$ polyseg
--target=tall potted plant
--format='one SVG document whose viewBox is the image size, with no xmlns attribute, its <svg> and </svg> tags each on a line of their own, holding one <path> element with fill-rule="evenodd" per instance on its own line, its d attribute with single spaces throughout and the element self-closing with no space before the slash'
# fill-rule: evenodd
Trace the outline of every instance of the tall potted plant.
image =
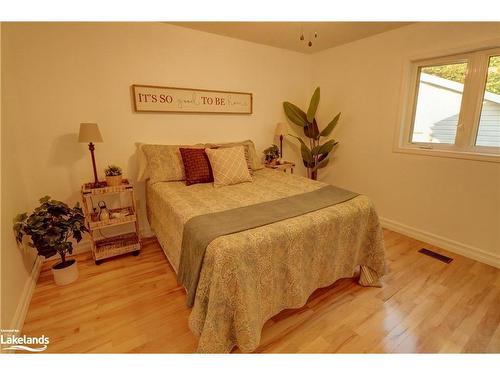
<svg viewBox="0 0 500 375">
<path fill-rule="evenodd" d="M 320 143 L 321 137 L 328 138 L 338 123 L 341 114 L 340 111 L 324 129 L 320 131 L 315 118 L 316 113 L 320 99 L 320 88 L 317 87 L 310 101 L 309 107 L 306 113 L 295 105 L 289 102 L 284 102 L 283 105 L 286 116 L 292 123 L 302 128 L 305 136 L 308 140 L 309 146 L 301 138 L 291 134 L 289 135 L 299 140 L 301 147 L 301 153 L 304 165 L 307 169 L 308 177 L 316 181 L 318 169 L 326 166 L 329 161 L 328 157 L 338 142 L 333 139 L 328 140 L 322 144 Z"/>
<path fill-rule="evenodd" d="M 29 236 L 31 240 L 28 245 L 35 248 L 40 256 L 48 258 L 58 253 L 62 260 L 51 267 L 56 284 L 61 285 L 69 284 L 78 278 L 78 271 L 76 259 L 67 259 L 67 254 L 72 254 L 73 248 L 71 238 L 75 239 L 77 243 L 81 241 L 83 232 L 89 232 L 85 226 L 83 213 L 78 201 L 72 209 L 66 203 L 51 199 L 48 195 L 39 200 L 40 206 L 36 208 L 30 216 L 26 213 L 21 213 L 14 218 L 14 224 L 13 228 L 15 233 L 17 242 L 21 243 L 24 236 Z"/>
</svg>

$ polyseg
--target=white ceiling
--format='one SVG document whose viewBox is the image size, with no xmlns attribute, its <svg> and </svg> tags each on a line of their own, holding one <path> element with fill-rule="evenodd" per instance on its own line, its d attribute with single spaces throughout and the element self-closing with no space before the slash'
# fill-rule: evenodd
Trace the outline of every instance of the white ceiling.
<svg viewBox="0 0 500 375">
<path fill-rule="evenodd" d="M 329 48 L 364 38 L 410 24 L 409 22 L 171 22 L 175 25 L 249 41 L 304 53 L 314 53 Z M 301 42 L 300 37 L 303 32 L 305 40 Z M 307 44 L 309 39 L 313 43 L 310 48 Z M 315 31 L 319 37 L 314 38 Z"/>
</svg>

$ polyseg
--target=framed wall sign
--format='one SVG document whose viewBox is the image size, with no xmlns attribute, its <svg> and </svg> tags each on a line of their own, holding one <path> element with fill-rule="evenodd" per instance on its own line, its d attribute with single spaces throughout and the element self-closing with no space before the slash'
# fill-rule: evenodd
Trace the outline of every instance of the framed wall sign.
<svg viewBox="0 0 500 375">
<path fill-rule="evenodd" d="M 208 113 L 235 114 L 252 114 L 252 94 L 250 93 L 183 88 L 165 87 L 160 86 L 138 85 L 132 85 L 134 100 L 134 108 L 136 112 L 167 112 Z"/>
</svg>

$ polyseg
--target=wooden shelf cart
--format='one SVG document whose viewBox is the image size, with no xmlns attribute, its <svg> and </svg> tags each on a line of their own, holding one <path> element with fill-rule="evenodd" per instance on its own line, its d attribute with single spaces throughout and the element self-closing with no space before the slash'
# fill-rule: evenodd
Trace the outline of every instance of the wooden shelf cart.
<svg viewBox="0 0 500 375">
<path fill-rule="evenodd" d="M 135 197 L 133 186 L 125 178 L 120 186 L 107 186 L 103 182 L 98 188 L 94 187 L 92 183 L 87 183 L 82 186 L 81 192 L 86 224 L 89 229 L 91 241 L 92 252 L 95 263 L 98 265 L 105 259 L 128 253 L 135 255 L 139 255 L 141 244 Z M 126 193 L 130 194 L 131 206 L 109 209 L 110 214 L 110 218 L 106 220 L 99 220 L 99 212 L 94 212 L 93 201 L 94 198 L 98 199 L 99 196 L 122 194 Z M 105 228 L 113 227 L 126 224 L 134 224 L 135 231 L 123 234 L 97 239 L 95 232 Z M 89 209 L 89 199 L 91 202 L 91 209 Z M 115 214 L 120 213 L 120 215 Z"/>
</svg>

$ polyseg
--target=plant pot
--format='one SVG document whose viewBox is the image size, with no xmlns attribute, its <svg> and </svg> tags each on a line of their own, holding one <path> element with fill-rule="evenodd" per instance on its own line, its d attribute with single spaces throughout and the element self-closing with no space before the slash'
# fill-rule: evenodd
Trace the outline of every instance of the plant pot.
<svg viewBox="0 0 500 375">
<path fill-rule="evenodd" d="M 118 186 L 122 184 L 122 175 L 118 175 L 120 176 L 106 176 L 106 182 L 108 186 Z"/>
<path fill-rule="evenodd" d="M 56 264 L 52 267 L 52 271 L 55 283 L 58 285 L 65 285 L 69 284 L 73 282 L 77 279 L 79 274 L 78 269 L 77 262 L 74 258 L 70 260 L 67 260 L 64 264 L 60 262 Z"/>
</svg>

